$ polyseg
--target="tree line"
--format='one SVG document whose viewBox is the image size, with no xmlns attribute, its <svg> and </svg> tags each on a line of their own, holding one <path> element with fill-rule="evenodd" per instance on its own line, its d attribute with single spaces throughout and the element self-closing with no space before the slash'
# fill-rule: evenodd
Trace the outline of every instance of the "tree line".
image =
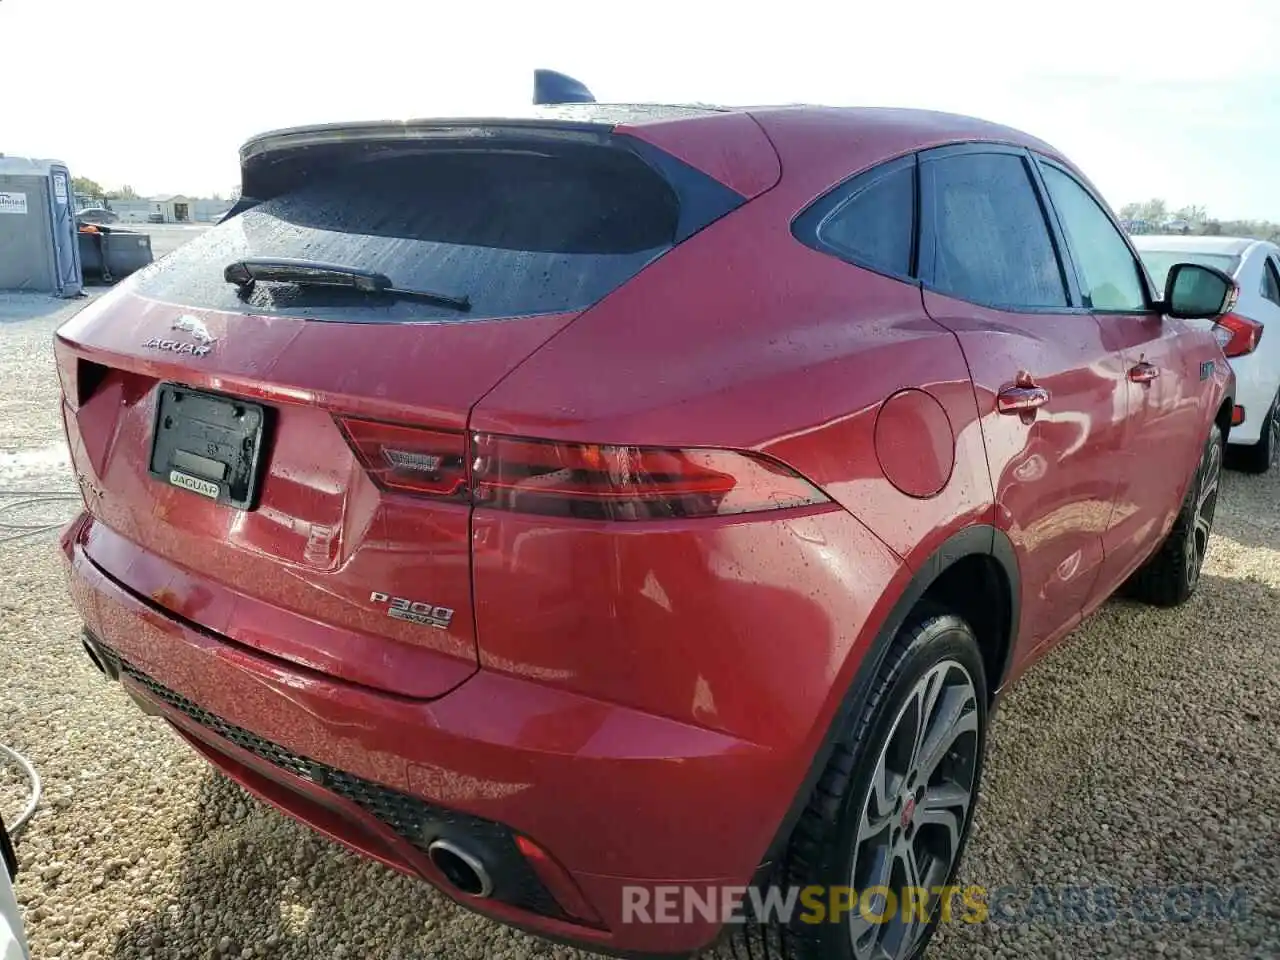
<svg viewBox="0 0 1280 960">
<path fill-rule="evenodd" d="M 1151 233 L 1168 229 L 1167 224 L 1180 221 L 1185 223 L 1185 229 L 1180 227 L 1176 232 L 1197 235 L 1229 236 L 1261 239 L 1275 242 L 1280 241 L 1280 224 L 1266 220 L 1222 220 L 1210 217 L 1203 206 L 1191 205 L 1171 211 L 1165 201 L 1157 198 L 1143 202 L 1126 204 L 1118 210 L 1120 219 L 1126 221 L 1144 221 Z"/>
<path fill-rule="evenodd" d="M 139 199 L 139 195 L 132 186 L 126 184 L 117 189 L 106 190 L 98 183 L 90 178 L 79 176 L 72 176 L 72 182 L 75 193 L 97 198 L 126 200 Z"/>
<path fill-rule="evenodd" d="M 132 186 L 127 184 L 115 189 L 105 189 L 102 185 L 88 177 L 74 176 L 72 178 L 74 192 L 78 195 L 107 200 L 130 200 L 143 199 Z M 234 202 L 239 199 L 239 187 L 235 186 L 227 198 Z M 209 198 L 215 201 L 224 201 L 224 194 L 216 192 Z"/>
</svg>

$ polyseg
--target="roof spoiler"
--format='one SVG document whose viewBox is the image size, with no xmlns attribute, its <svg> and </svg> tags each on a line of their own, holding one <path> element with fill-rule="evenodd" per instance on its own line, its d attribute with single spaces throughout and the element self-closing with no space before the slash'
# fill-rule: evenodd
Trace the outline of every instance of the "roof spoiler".
<svg viewBox="0 0 1280 960">
<path fill-rule="evenodd" d="M 562 73 L 547 69 L 534 69 L 534 92 L 533 101 L 534 105 L 545 105 L 571 103 L 595 103 L 595 98 L 586 86 L 579 81 Z"/>
</svg>

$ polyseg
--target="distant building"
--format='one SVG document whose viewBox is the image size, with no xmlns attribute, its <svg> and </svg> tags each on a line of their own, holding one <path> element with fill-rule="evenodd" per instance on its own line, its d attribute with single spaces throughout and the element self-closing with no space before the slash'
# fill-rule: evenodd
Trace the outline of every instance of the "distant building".
<svg viewBox="0 0 1280 960">
<path fill-rule="evenodd" d="M 151 207 L 149 220 L 156 221 L 156 214 L 161 218 L 159 222 L 170 223 L 185 223 L 194 221 L 193 200 L 183 195 L 168 195 L 151 198 Z"/>
<path fill-rule="evenodd" d="M 110 209 L 125 223 L 209 223 L 218 221 L 232 206 L 232 201 L 207 198 L 194 198 L 183 195 L 166 195 L 149 198 L 99 200 L 81 203 L 81 198 L 77 196 L 77 207 L 104 205 Z"/>
</svg>

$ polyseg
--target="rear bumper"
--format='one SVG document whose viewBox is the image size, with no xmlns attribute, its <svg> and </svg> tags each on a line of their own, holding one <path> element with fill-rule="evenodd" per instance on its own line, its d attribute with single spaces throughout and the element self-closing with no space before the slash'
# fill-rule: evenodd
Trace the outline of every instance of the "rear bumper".
<svg viewBox="0 0 1280 960">
<path fill-rule="evenodd" d="M 1245 408 L 1245 420 L 1230 430 L 1228 437 L 1229 445 L 1256 445 L 1261 438 L 1262 424 L 1276 397 L 1278 386 L 1275 372 L 1267 369 L 1255 354 L 1242 358 L 1236 358 L 1231 361 L 1236 377 L 1236 391 L 1234 402 L 1236 406 Z"/>
<path fill-rule="evenodd" d="M 83 517 L 64 536 L 72 594 L 89 631 L 121 661 L 121 679 L 136 699 L 167 719 L 213 764 L 260 797 L 321 832 L 402 872 L 423 877 L 469 907 L 542 935 L 599 950 L 632 954 L 687 954 L 713 941 L 720 927 L 699 918 L 680 924 L 623 923 L 624 889 L 674 884 L 739 885 L 750 881 L 802 779 L 811 754 L 808 744 L 786 751 L 486 669 L 451 693 L 429 703 L 390 695 L 298 667 L 212 634 L 137 596 L 94 564 L 82 546 Z M 553 897 L 553 911 L 532 909 L 456 894 L 409 836 L 415 825 L 376 798 L 361 800 L 351 781 L 427 806 L 456 827 L 530 838 L 562 866 L 572 890 Z"/>
</svg>

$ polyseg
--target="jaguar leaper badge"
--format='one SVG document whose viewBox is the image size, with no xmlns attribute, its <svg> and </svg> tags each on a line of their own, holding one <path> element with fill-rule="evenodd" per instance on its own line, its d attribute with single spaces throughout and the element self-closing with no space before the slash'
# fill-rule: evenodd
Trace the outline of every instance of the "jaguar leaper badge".
<svg viewBox="0 0 1280 960">
<path fill-rule="evenodd" d="M 173 321 L 171 329 L 188 333 L 196 343 L 152 336 L 141 345 L 145 348 L 161 350 L 196 357 L 202 357 L 208 354 L 217 340 L 202 321 L 192 315 L 182 315 Z"/>
</svg>

